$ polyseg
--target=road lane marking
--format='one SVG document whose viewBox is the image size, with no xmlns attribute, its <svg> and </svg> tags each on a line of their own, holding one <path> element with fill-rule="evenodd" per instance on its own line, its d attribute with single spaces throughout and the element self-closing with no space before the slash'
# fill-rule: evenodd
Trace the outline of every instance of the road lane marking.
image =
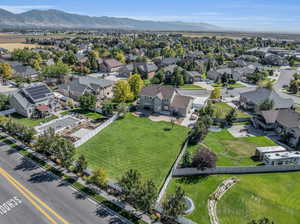
<svg viewBox="0 0 300 224">
<path fill-rule="evenodd" d="M 53 224 L 58 224 L 55 220 L 46 213 L 40 206 L 25 193 L 20 187 L 5 175 L 6 174 L 1 171 L 3 170 L 0 170 L 0 172 L 5 179 L 9 181 L 11 185 L 15 187 L 31 204 L 41 213 Z"/>
<path fill-rule="evenodd" d="M 5 175 L 17 184 L 29 195 L 39 203 L 46 209 L 49 211 L 57 218 L 65 224 L 70 224 L 66 220 L 59 215 L 45 203 L 35 195 L 27 189 L 19 182 L 4 170 L 1 167 L 0 169 L 0 173 L 1 173 Z"/>
<path fill-rule="evenodd" d="M 5 215 L 12 209 L 16 207 L 22 203 L 21 199 L 20 199 L 16 196 L 14 196 L 14 197 L 10 199 L 5 202 L 0 204 L 0 215 L 4 216 Z"/>
</svg>

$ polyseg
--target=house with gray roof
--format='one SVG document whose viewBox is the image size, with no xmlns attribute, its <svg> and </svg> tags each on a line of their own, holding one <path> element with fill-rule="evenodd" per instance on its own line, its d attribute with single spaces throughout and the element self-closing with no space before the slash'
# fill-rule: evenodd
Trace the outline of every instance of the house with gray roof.
<svg viewBox="0 0 300 224">
<path fill-rule="evenodd" d="M 53 93 L 49 87 L 45 84 L 40 82 L 35 83 L 27 84 L 21 88 L 17 92 L 12 94 L 9 100 L 11 107 L 15 109 L 17 113 L 25 117 L 32 118 L 36 117 L 41 118 L 39 117 L 44 117 L 59 109 L 59 104 L 55 98 Z"/>
<path fill-rule="evenodd" d="M 246 92 L 240 94 L 240 104 L 244 109 L 258 112 L 259 105 L 263 102 L 267 100 L 273 101 L 274 105 L 274 109 L 288 109 L 293 108 L 294 101 L 291 99 L 281 97 L 278 93 L 273 90 L 270 90 L 266 88 L 260 88 L 255 90 Z"/>
<path fill-rule="evenodd" d="M 300 136 L 300 114 L 290 109 L 282 109 L 278 110 L 260 111 L 255 117 L 253 122 L 255 123 L 256 127 L 258 127 L 266 131 L 275 131 L 279 136 L 283 136 L 285 137 L 285 141 L 291 146 L 295 146 L 297 143 Z"/>
<path fill-rule="evenodd" d="M 137 68 L 138 70 L 141 74 L 144 79 L 150 79 L 154 77 L 155 73 L 158 69 L 159 68 L 155 65 L 157 64 L 151 63 L 144 63 L 137 65 Z"/>
<path fill-rule="evenodd" d="M 143 88 L 140 93 L 138 103 L 139 108 L 143 109 L 147 109 L 153 112 L 168 115 L 173 115 L 185 117 L 191 109 L 192 103 L 192 97 L 186 96 L 181 95 L 173 86 L 161 85 L 150 85 Z"/>
<path fill-rule="evenodd" d="M 78 100 L 78 98 L 86 93 L 86 92 L 94 94 L 98 98 L 96 99 L 101 100 L 107 98 L 111 98 L 113 94 L 112 92 L 113 86 L 113 82 L 109 80 L 101 78 L 99 78 L 88 76 L 81 76 L 77 77 L 74 77 L 72 81 L 58 86 L 58 91 L 64 95 L 71 98 L 75 100 Z"/>
</svg>

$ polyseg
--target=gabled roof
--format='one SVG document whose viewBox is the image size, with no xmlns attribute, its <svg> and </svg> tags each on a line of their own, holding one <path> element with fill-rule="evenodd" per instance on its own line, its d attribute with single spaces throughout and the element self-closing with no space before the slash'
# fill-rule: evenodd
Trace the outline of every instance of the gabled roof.
<svg viewBox="0 0 300 224">
<path fill-rule="evenodd" d="M 142 72 L 146 73 L 155 72 L 159 69 L 158 68 L 154 63 L 143 63 L 145 64 L 138 65 L 138 69 Z"/>
<path fill-rule="evenodd" d="M 176 91 L 176 89 L 172 86 L 163 85 L 159 85 L 153 84 L 154 85 L 149 85 L 143 88 L 140 93 L 139 95 L 145 96 L 149 96 L 154 97 L 156 96 L 162 99 L 171 99 L 171 98 Z"/>
<path fill-rule="evenodd" d="M 276 121 L 283 126 L 287 128 L 300 128 L 300 114 L 290 109 L 283 109 L 279 110 L 275 110 L 263 111 L 260 113 L 263 118 L 264 118 L 265 122 L 271 124 L 271 123 L 275 123 Z"/>
<path fill-rule="evenodd" d="M 192 98 L 187 96 L 183 96 L 176 94 L 171 104 L 171 107 L 176 108 L 184 109 L 187 108 L 192 99 Z"/>
<path fill-rule="evenodd" d="M 109 67 L 111 68 L 115 68 L 118 67 L 123 66 L 123 64 L 117 60 L 115 59 L 106 59 L 102 61 L 104 62 L 104 64 Z"/>
<path fill-rule="evenodd" d="M 59 88 L 67 91 L 71 91 L 73 94 L 74 95 L 79 96 L 83 94 L 86 89 L 89 89 L 95 91 L 99 88 L 105 88 L 113 85 L 113 82 L 109 80 L 105 79 L 87 76 L 83 77 L 80 77 L 76 78 L 69 83 L 60 85 L 58 86 Z"/>
<path fill-rule="evenodd" d="M 21 89 L 21 91 L 26 98 L 32 103 L 34 104 L 44 100 L 48 98 L 49 97 L 54 95 L 53 93 L 46 84 L 39 82 L 35 83 L 33 83 L 26 86 Z"/>
<path fill-rule="evenodd" d="M 256 105 L 258 105 L 264 101 L 268 99 L 268 100 L 272 100 L 274 103 L 274 107 L 275 109 L 286 108 L 291 108 L 293 104 L 294 103 L 292 99 L 283 98 L 276 92 L 275 91 L 264 88 L 260 88 L 253 91 L 245 92 L 240 94 L 240 96 L 244 97 L 250 102 Z"/>
</svg>

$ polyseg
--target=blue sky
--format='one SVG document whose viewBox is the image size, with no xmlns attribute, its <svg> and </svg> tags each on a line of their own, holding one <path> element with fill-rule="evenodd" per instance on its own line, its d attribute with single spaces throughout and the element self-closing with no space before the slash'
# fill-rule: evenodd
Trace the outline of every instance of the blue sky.
<svg viewBox="0 0 300 224">
<path fill-rule="evenodd" d="M 230 30 L 251 31 L 269 31 L 296 32 L 300 33 L 300 0 L 204 0 L 111 0 L 0 0 L 0 7 L 16 13 L 23 12 L 32 9 L 57 9 L 75 13 L 93 16 L 108 16 L 125 17 L 146 20 L 169 21 L 200 22 L 204 22 L 216 25 Z"/>
</svg>

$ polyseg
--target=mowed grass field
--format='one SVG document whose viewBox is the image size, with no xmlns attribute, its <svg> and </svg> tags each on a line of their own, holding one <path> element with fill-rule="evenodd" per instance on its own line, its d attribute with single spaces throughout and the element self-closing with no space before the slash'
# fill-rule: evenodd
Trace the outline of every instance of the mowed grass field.
<svg viewBox="0 0 300 224">
<path fill-rule="evenodd" d="M 188 129 L 184 127 L 175 125 L 171 130 L 171 124 L 166 122 L 154 122 L 146 118 L 135 117 L 133 114 L 127 114 L 125 118 L 116 121 L 86 143 L 79 147 L 77 151 L 77 155 L 83 154 L 86 158 L 88 162 L 88 166 L 93 169 L 100 168 L 106 168 L 109 178 L 116 180 L 126 171 L 130 169 L 136 169 L 140 171 L 144 178 L 151 178 L 157 185 L 161 185 L 171 166 L 175 160 L 188 133 Z"/>
<path fill-rule="evenodd" d="M 300 224 L 300 173 L 284 173 L 282 174 L 262 174 L 240 175 L 235 175 L 240 181 L 227 192 L 218 203 L 217 208 L 217 213 L 221 224 L 245 224 L 249 222 L 253 219 L 259 219 L 263 217 L 268 217 L 276 223 L 281 224 L 285 223 L 292 224 Z M 175 191 L 176 186 L 181 186 L 189 197 L 193 199 L 195 205 L 195 209 L 193 213 L 186 217 L 198 223 L 210 223 L 208 214 L 207 203 L 210 194 L 214 192 L 220 183 L 227 178 L 232 177 L 228 175 L 217 175 L 191 180 L 187 183 L 177 179 L 173 179 L 169 186 L 168 191 L 170 193 Z"/>
</svg>

